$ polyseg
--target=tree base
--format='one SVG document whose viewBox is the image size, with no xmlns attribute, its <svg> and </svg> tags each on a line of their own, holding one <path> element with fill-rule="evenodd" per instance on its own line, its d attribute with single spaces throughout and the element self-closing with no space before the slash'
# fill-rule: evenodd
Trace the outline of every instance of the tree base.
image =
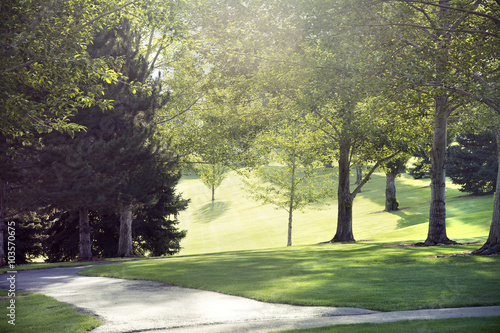
<svg viewBox="0 0 500 333">
<path fill-rule="evenodd" d="M 461 244 L 457 242 L 449 239 L 445 239 L 447 240 L 435 241 L 427 240 L 424 242 L 415 243 L 414 246 L 419 246 L 423 247 L 428 246 L 438 246 L 455 245 L 459 245 Z"/>
<path fill-rule="evenodd" d="M 500 244 L 493 245 L 485 244 L 479 249 L 472 252 L 473 255 L 500 255 Z"/>
<path fill-rule="evenodd" d="M 319 244 L 330 243 L 353 243 L 357 241 L 353 238 L 347 239 L 339 239 L 334 237 L 334 238 L 329 241 L 323 242 Z"/>
</svg>

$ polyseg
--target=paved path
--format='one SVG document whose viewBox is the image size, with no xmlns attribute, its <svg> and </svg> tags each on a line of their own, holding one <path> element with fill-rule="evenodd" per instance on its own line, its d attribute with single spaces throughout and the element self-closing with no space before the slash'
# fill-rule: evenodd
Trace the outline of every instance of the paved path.
<svg viewBox="0 0 500 333">
<path fill-rule="evenodd" d="M 240 297 L 230 296 L 214 292 L 172 286 L 157 282 L 96 277 L 79 276 L 78 271 L 87 266 L 26 271 L 21 271 L 16 274 L 16 289 L 42 293 L 78 307 L 82 312 L 98 316 L 104 324 L 92 331 L 96 333 L 107 332 L 167 332 L 178 333 L 265 332 L 296 328 L 307 328 L 346 323 L 375 322 L 384 322 L 411 319 L 425 319 L 500 315 L 500 306 L 472 308 L 409 311 L 391 312 L 382 312 L 353 308 L 321 307 L 307 307 L 265 303 Z M 0 288 L 8 288 L 6 279 L 8 275 L 2 275 L 0 282 Z"/>
</svg>

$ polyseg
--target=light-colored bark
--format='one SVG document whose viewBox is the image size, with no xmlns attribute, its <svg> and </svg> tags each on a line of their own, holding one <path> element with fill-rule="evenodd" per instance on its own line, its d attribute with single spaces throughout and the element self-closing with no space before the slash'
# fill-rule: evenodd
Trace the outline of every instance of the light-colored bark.
<svg viewBox="0 0 500 333">
<path fill-rule="evenodd" d="M 119 238 L 118 257 L 132 257 L 135 255 L 133 251 L 132 232 L 132 207 L 126 206 L 121 208 L 120 213 L 120 231 Z"/>
<path fill-rule="evenodd" d="M 287 242 L 287 246 L 291 246 L 292 244 L 292 228 L 293 212 L 295 193 L 295 182 L 296 162 L 295 155 L 293 155 L 292 160 L 292 165 L 291 184 L 290 199 L 289 208 L 288 213 L 289 211 L 288 227 Z"/>
<path fill-rule="evenodd" d="M 396 190 L 395 181 L 397 174 L 397 172 L 389 171 L 386 174 L 386 195 L 385 210 L 388 211 L 393 211 L 398 210 L 398 205 L 396 197 Z"/>
<path fill-rule="evenodd" d="M 429 217 L 428 235 L 425 244 L 427 245 L 448 244 L 453 242 L 448 239 L 446 232 L 446 197 L 445 193 L 446 185 L 445 176 L 446 160 L 447 138 L 447 121 L 449 113 L 446 109 L 447 97 L 436 97 L 436 113 L 434 123 L 433 145 L 430 153 L 431 161 L 431 199 Z"/>
<path fill-rule="evenodd" d="M 446 186 L 445 176 L 446 160 L 447 138 L 447 121 L 451 112 L 448 95 L 441 89 L 436 89 L 434 100 L 434 122 L 433 145 L 430 155 L 431 159 L 431 199 L 429 215 L 429 222 L 428 235 L 425 244 L 427 245 L 448 244 L 455 243 L 448 238 L 446 232 L 446 199 L 445 192 Z M 447 75 L 449 35 L 444 31 L 437 40 L 436 73 L 444 78 Z M 446 7 L 439 7 L 439 13 L 441 18 L 442 24 L 446 31 L 448 24 L 447 11 Z M 450 0 L 440 0 L 439 4 L 445 6 L 450 6 Z"/>
<path fill-rule="evenodd" d="M 488 239 L 482 247 L 474 252 L 476 254 L 487 254 L 500 253 L 500 130 L 497 130 L 496 134 L 497 138 L 497 156 L 499 164 L 497 175 L 496 191 L 495 194 L 493 212 Z"/>
<path fill-rule="evenodd" d="M 91 230 L 89 222 L 88 211 L 88 207 L 81 207 L 79 210 L 79 256 L 78 260 L 81 261 L 92 260 L 91 241 Z"/>
</svg>

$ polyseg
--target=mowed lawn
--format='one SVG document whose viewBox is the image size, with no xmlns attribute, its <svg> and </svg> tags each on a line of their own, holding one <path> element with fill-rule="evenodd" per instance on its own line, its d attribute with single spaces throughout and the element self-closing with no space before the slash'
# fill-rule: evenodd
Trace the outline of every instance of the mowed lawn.
<svg viewBox="0 0 500 333">
<path fill-rule="evenodd" d="M 401 210 L 393 213 L 384 212 L 385 177 L 379 173 L 375 174 L 354 203 L 354 235 L 358 242 L 346 244 L 318 244 L 331 238 L 335 232 L 336 208 L 334 198 L 312 210 L 295 215 L 293 232 L 294 246 L 286 248 L 286 213 L 250 200 L 240 188 L 236 175 L 231 175 L 216 192 L 216 202 L 210 202 L 210 192 L 194 176 L 182 179 L 180 188 L 184 195 L 192 199 L 189 209 L 180 216 L 181 226 L 189 231 L 187 238 L 182 244 L 183 250 L 176 257 L 96 267 L 84 270 L 83 274 L 154 280 L 177 285 L 217 291 L 272 302 L 308 305 L 351 306 L 386 311 L 413 309 L 490 305 L 500 305 L 500 256 L 483 257 L 459 255 L 477 249 L 486 238 L 491 220 L 492 196 L 474 197 L 464 195 L 451 185 L 448 190 L 448 235 L 459 242 L 479 242 L 478 244 L 432 247 L 413 247 L 408 245 L 426 239 L 429 201 L 429 180 L 415 180 L 407 176 L 398 178 L 398 194 Z"/>
<path fill-rule="evenodd" d="M 188 230 L 187 236 L 181 243 L 182 248 L 181 255 L 213 252 L 272 248 L 286 246 L 288 216 L 286 211 L 276 209 L 270 205 L 263 205 L 249 198 L 247 193 L 241 188 L 239 178 L 233 172 L 215 192 L 216 198 L 215 202 L 211 202 L 211 192 L 194 176 L 182 177 L 177 190 L 191 200 L 188 210 L 179 214 L 180 228 Z M 363 187 L 362 192 L 355 199 L 353 209 L 353 229 L 355 239 L 373 242 L 420 242 L 425 240 L 427 235 L 430 194 L 430 179 L 416 180 L 407 174 L 396 179 L 397 195 L 401 210 L 391 213 L 383 212 L 385 203 L 385 174 L 375 173 L 370 182 Z M 488 235 L 493 205 L 493 195 L 471 197 L 459 191 L 457 187 L 447 182 L 447 231 L 450 238 L 461 242 L 484 241 Z M 293 245 L 302 245 L 315 244 L 330 240 L 336 231 L 337 207 L 335 198 L 331 198 L 320 204 L 315 205 L 305 212 L 294 213 L 292 239 Z"/>
</svg>

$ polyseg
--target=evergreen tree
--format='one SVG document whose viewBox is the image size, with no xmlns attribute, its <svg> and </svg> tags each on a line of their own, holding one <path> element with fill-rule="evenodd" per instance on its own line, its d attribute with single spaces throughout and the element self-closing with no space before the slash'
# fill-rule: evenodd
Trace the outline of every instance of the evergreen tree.
<svg viewBox="0 0 500 333">
<path fill-rule="evenodd" d="M 157 199 L 156 191 L 164 185 L 161 180 L 161 174 L 175 172 L 176 163 L 172 153 L 160 147 L 152 138 L 154 131 L 153 121 L 155 108 L 165 103 L 159 96 L 159 86 L 154 82 L 148 82 L 149 76 L 148 62 L 139 55 L 140 34 L 132 31 L 127 21 L 123 20 L 114 29 L 104 30 L 95 37 L 94 44 L 87 50 L 92 57 L 109 57 L 115 60 L 123 77 L 117 84 L 107 84 L 104 94 L 106 98 L 114 100 L 113 109 L 103 112 L 97 106 L 80 110 L 73 121 L 86 127 L 87 131 L 73 136 L 57 133 L 52 133 L 44 138 L 46 143 L 42 156 L 43 164 L 50 165 L 52 169 L 43 177 L 43 192 L 51 203 L 66 211 L 79 210 L 80 222 L 80 260 L 87 260 L 91 258 L 91 233 L 89 221 L 89 211 L 96 211 L 103 214 L 121 213 L 120 222 L 120 240 L 118 250 L 119 256 L 132 256 L 132 210 L 145 204 L 150 204 Z"/>
<path fill-rule="evenodd" d="M 496 152 L 496 140 L 494 132 L 485 134 L 467 134 L 459 135 L 456 140 L 459 145 L 453 145 L 449 147 L 449 153 L 447 169 L 447 174 L 451 179 L 454 184 L 461 185 L 460 191 L 476 194 L 485 194 L 495 192 L 498 163 Z"/>
</svg>

